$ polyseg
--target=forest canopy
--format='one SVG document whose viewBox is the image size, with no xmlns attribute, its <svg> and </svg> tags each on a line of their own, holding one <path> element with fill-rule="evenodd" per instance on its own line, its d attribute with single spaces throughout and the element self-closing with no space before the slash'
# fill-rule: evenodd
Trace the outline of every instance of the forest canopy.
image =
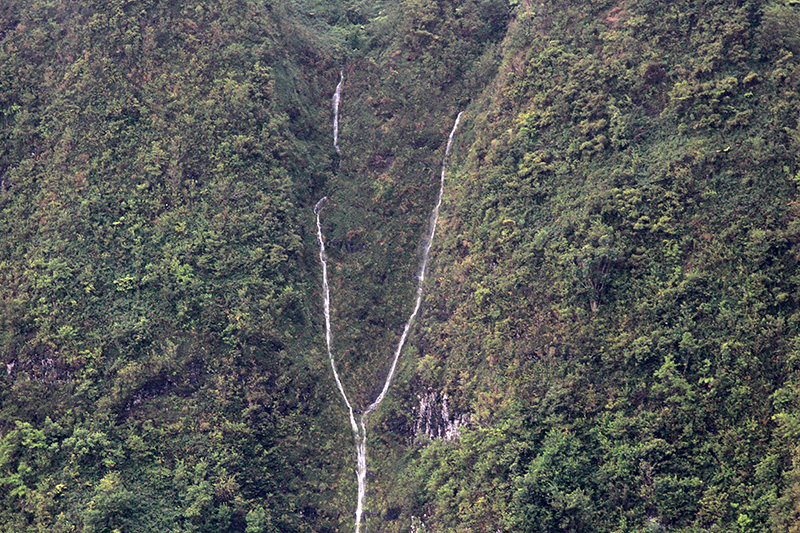
<svg viewBox="0 0 800 533">
<path fill-rule="evenodd" d="M 183 0 L 5 0 L 0 7 L 0 414 L 0 531 L 7 532 L 328 532 L 353 530 L 356 493 L 353 438 L 326 354 L 320 269 L 313 206 L 327 195 L 322 221 L 331 277 L 333 350 L 356 409 L 364 409 L 383 384 L 390 356 L 413 304 L 419 258 L 454 117 L 464 112 L 447 164 L 447 180 L 420 312 L 387 399 L 369 419 L 367 526 L 368 531 L 797 532 L 800 521 L 800 205 L 798 201 L 800 134 L 800 4 L 781 0 L 578 1 L 410 0 Z M 331 98 L 341 80 L 339 155 L 333 144 Z"/>
</svg>

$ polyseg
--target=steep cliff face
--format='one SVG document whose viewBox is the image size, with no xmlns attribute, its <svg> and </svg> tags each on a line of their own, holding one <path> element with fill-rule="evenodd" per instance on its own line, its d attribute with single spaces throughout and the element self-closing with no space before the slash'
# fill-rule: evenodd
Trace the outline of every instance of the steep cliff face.
<svg viewBox="0 0 800 533">
<path fill-rule="evenodd" d="M 366 530 L 463 531 L 792 531 L 800 517 L 798 357 L 797 217 L 800 7 L 778 0 L 733 2 L 409 0 L 390 2 L 158 1 L 97 2 L 10 0 L 0 7 L 0 358 L 0 531 L 352 531 L 356 502 L 352 434 L 327 359 L 313 206 L 322 195 L 331 296 L 332 349 L 356 413 L 380 392 L 404 323 L 413 309 L 419 261 L 452 120 L 464 111 L 454 143 L 420 312 L 387 397 L 369 420 Z M 331 97 L 341 80 L 337 146 L 333 144 Z"/>
<path fill-rule="evenodd" d="M 674 530 L 785 530 L 796 515 L 796 450 L 790 428 L 796 427 L 795 340 L 797 335 L 795 206 L 797 193 L 796 111 L 798 105 L 796 35 L 784 27 L 799 16 L 793 8 L 779 3 L 649 2 L 550 3 L 520 6 L 504 45 L 504 60 L 494 84 L 472 120 L 473 142 L 465 147 L 444 221 L 437 276 L 418 344 L 422 377 L 454 397 L 470 416 L 471 428 L 457 442 L 431 444 L 415 463 L 423 505 L 414 513 L 435 530 L 640 530 L 651 528 Z"/>
<path fill-rule="evenodd" d="M 331 519 L 320 511 L 316 472 L 329 484 L 340 468 L 329 471 L 315 441 L 303 438 L 310 426 L 327 430 L 328 390 L 317 385 L 324 365 L 304 353 L 315 343 L 306 332 L 311 321 L 301 265 L 312 254 L 303 247 L 305 194 L 319 182 L 328 162 L 307 157 L 316 143 L 315 114 L 307 109 L 317 90 L 316 65 L 325 63 L 326 52 L 298 34 L 283 35 L 295 22 L 262 2 L 10 2 L 0 7 L 0 137 L 0 223 L 4 231 L 0 246 L 0 347 L 5 370 L 0 378 L 0 493 L 0 531 L 94 531 L 243 530 L 247 522 L 299 530 Z"/>
</svg>

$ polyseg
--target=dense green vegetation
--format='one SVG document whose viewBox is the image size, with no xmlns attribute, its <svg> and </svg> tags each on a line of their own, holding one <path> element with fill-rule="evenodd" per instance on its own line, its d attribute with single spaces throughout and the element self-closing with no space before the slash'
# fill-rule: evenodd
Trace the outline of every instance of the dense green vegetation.
<svg viewBox="0 0 800 533">
<path fill-rule="evenodd" d="M 314 80 L 292 76 L 299 55 L 312 62 L 315 57 L 284 44 L 279 16 L 269 6 L 251 2 L 175 4 L 168 2 L 10 2 L 3 5 L 2 100 L 2 289 L 2 378 L 1 530 L 94 531 L 210 531 L 308 528 L 303 509 L 319 506 L 316 483 L 336 479 L 340 456 L 320 454 L 318 444 L 306 438 L 309 427 L 330 433 L 328 391 L 314 383 L 324 365 L 311 357 L 308 329 L 313 315 L 305 296 L 303 231 L 298 206 L 319 175 L 302 151 L 315 143 L 308 113 L 288 114 L 293 93 L 314 92 Z"/>
<path fill-rule="evenodd" d="M 434 197 L 446 138 L 457 112 L 466 111 L 453 151 L 423 309 L 391 394 L 370 422 L 368 531 L 688 531 L 797 532 L 800 521 L 800 203 L 800 125 L 800 5 L 777 0 L 590 1 L 403 0 L 399 2 L 230 0 L 169 2 L 158 0 L 7 0 L 0 10 L 0 357 L 0 531 L 215 531 L 351 531 L 355 497 L 352 436 L 325 357 L 312 205 L 328 194 L 323 219 L 331 264 L 334 346 L 346 387 L 361 408 L 373 399 L 412 301 L 420 241 Z M 456 440 L 432 439 L 419 429 L 423 397 L 438 398 L 439 423 L 470 419 Z M 339 159 L 332 146 L 330 98 L 344 71 Z"/>
<path fill-rule="evenodd" d="M 549 531 L 726 530 L 789 531 L 797 525 L 796 341 L 798 333 L 796 237 L 798 66 L 790 49 L 798 44 L 794 35 L 774 27 L 789 24 L 784 6 L 701 2 L 574 5 L 568 1 L 528 7 L 511 33 L 497 89 L 486 98 L 472 128 L 476 137 L 465 153 L 450 214 L 437 288 L 431 291 L 423 364 L 436 385 L 454 391 L 475 416 L 473 429 L 455 446 L 439 443 L 424 450 L 418 460 L 422 503 L 431 509 L 438 530 L 539 529 Z"/>
</svg>

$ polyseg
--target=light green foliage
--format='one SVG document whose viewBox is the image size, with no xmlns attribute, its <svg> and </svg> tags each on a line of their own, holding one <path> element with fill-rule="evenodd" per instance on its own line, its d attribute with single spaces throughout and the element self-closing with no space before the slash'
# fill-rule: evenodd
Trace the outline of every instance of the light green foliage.
<svg viewBox="0 0 800 533">
<path fill-rule="evenodd" d="M 0 8 L 0 358 L 0 531 L 203 532 L 350 531 L 355 494 L 350 431 L 323 353 L 318 267 L 310 205 L 328 194 L 322 218 L 330 260 L 336 355 L 346 387 L 361 408 L 373 398 L 412 301 L 420 242 L 436 191 L 444 144 L 456 113 L 466 110 L 450 161 L 423 308 L 390 395 L 370 420 L 370 488 L 366 518 L 369 531 L 732 531 L 797 533 L 800 520 L 800 386 L 798 382 L 800 205 L 797 198 L 800 100 L 800 11 L 795 1 L 576 1 L 404 0 L 400 2 L 297 0 L 134 1 L 10 0 Z M 470 420 L 454 440 L 430 440 L 415 431 L 422 396 L 448 397 L 451 419 Z M 343 68 L 345 78 L 340 120 L 341 162 L 332 148 L 330 98 Z"/>
<path fill-rule="evenodd" d="M 474 139 L 460 167 L 441 265 L 440 282 L 426 326 L 426 354 L 441 370 L 431 380 L 470 399 L 468 408 L 485 425 L 502 424 L 508 405 L 529 406 L 531 433 L 519 436 L 534 449 L 516 460 L 526 471 L 513 504 L 493 527 L 592 530 L 760 530 L 787 526 L 795 501 L 779 489 L 791 475 L 794 453 L 773 430 L 772 419 L 791 427 L 790 417 L 773 411 L 769 399 L 793 373 L 789 355 L 795 330 L 793 230 L 795 192 L 792 109 L 797 110 L 793 56 L 760 40 L 776 18 L 774 5 L 750 3 L 738 7 L 720 3 L 632 4 L 554 2 L 530 7 L 529 19 L 521 12 L 511 33 L 515 54 L 506 56 L 494 92 L 481 102 Z M 554 460 L 568 474 L 564 485 L 545 467 Z M 552 393 L 561 387 L 569 401 L 560 404 Z M 560 373 L 543 367 L 562 366 Z"/>
<path fill-rule="evenodd" d="M 313 505 L 306 487 L 288 483 L 294 469 L 306 470 L 301 443 L 283 451 L 283 435 L 298 435 L 326 404 L 327 389 L 315 387 L 313 375 L 323 364 L 307 365 L 301 342 L 286 348 L 307 320 L 302 276 L 297 267 L 304 255 L 296 205 L 317 176 L 298 154 L 295 136 L 309 116 L 298 117 L 290 130 L 286 103 L 275 87 L 289 78 L 296 51 L 276 45 L 280 21 L 270 5 L 254 2 L 61 2 L 6 2 L 0 10 L 1 72 L 0 222 L 3 226 L 0 324 L 3 367 L 0 400 L 0 434 L 4 443 L 0 530 L 168 531 L 228 531 L 241 529 L 255 501 L 283 527 L 301 529 L 297 510 Z M 320 524 L 331 520 L 321 511 Z"/>
</svg>

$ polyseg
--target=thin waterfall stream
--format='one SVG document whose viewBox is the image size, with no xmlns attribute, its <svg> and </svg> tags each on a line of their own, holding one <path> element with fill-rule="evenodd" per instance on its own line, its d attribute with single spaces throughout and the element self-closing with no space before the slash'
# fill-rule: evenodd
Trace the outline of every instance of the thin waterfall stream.
<svg viewBox="0 0 800 533">
<path fill-rule="evenodd" d="M 333 98 L 333 108 L 334 112 L 333 127 L 333 142 L 336 153 L 341 159 L 341 151 L 338 142 L 338 129 L 339 107 L 341 96 L 341 91 L 344 79 L 343 71 L 340 71 L 340 80 L 335 90 Z"/>
<path fill-rule="evenodd" d="M 358 489 L 357 506 L 355 516 L 355 532 L 360 533 L 366 495 L 366 442 L 367 436 L 366 427 L 367 417 L 376 410 L 385 397 L 392 382 L 401 353 L 407 339 L 412 324 L 416 317 L 421 305 L 424 281 L 443 196 L 446 165 L 453 139 L 463 112 L 460 112 L 456 118 L 449 136 L 441 166 L 440 185 L 436 203 L 431 213 L 426 241 L 420 262 L 414 309 L 403 327 L 403 331 L 394 353 L 391 366 L 380 394 L 356 419 L 356 415 L 339 376 L 332 350 L 332 339 L 330 309 L 330 292 L 324 241 L 320 216 L 327 196 L 320 199 L 314 207 L 316 220 L 320 262 L 322 266 L 323 307 L 324 311 L 327 353 L 337 387 L 348 409 L 349 419 L 354 436 L 357 460 L 356 470 Z M 338 130 L 339 108 L 344 77 L 341 71 L 339 83 L 336 88 L 332 101 L 334 115 L 333 126 L 334 146 L 338 155 L 342 157 L 338 141 Z"/>
</svg>

